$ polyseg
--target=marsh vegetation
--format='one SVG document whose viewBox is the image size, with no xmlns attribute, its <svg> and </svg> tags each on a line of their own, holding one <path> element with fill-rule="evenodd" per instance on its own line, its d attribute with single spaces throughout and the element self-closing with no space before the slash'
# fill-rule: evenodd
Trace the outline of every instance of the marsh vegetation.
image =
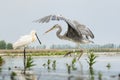
<svg viewBox="0 0 120 80">
<path fill-rule="evenodd" d="M 105 55 L 97 55 L 97 57 L 95 52 L 88 52 L 88 53 L 84 55 L 78 60 L 77 61 L 76 56 L 73 56 L 63 57 L 63 55 L 59 56 L 28 56 L 32 54 L 28 53 L 27 54 L 27 65 L 28 63 L 27 67 L 26 65 L 27 71 L 31 71 L 33 72 L 29 74 L 32 75 L 36 75 L 37 79 L 38 80 L 47 80 L 51 79 L 64 80 L 80 80 L 82 78 L 84 80 L 118 80 L 119 76 L 118 76 L 120 71 L 119 70 L 119 66 L 120 66 L 119 62 L 120 60 L 118 55 L 111 56 Z M 10 77 L 13 74 L 10 72 L 13 72 L 17 70 L 21 71 L 22 74 L 23 68 L 23 56 L 4 56 L 2 57 L 5 61 L 6 62 L 2 65 L 0 74 L 3 75 L 0 78 L 0 79 L 5 80 L 10 80 Z M 6 76 L 4 79 L 3 76 L 6 75 Z M 12 78 L 14 79 L 14 77 L 11 77 Z M 57 54 L 57 51 L 56 52 Z"/>
</svg>

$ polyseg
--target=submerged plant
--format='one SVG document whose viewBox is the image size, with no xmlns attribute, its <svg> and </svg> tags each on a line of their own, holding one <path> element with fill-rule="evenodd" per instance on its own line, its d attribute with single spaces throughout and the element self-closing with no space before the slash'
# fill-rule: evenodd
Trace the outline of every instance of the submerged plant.
<svg viewBox="0 0 120 80">
<path fill-rule="evenodd" d="M 97 63 L 96 62 L 95 60 L 97 57 L 93 52 L 89 52 L 88 55 L 88 59 L 86 59 L 87 63 L 89 64 L 89 68 L 92 68 L 93 64 Z"/>
<path fill-rule="evenodd" d="M 35 66 L 33 59 L 31 56 L 28 56 L 27 59 L 25 68 L 28 69 L 33 68 L 31 67 Z"/>
</svg>

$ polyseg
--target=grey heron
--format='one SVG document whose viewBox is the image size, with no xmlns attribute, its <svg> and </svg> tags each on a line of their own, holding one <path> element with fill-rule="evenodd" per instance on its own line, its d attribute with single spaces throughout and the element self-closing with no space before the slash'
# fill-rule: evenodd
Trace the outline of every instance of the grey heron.
<svg viewBox="0 0 120 80">
<path fill-rule="evenodd" d="M 58 21 L 62 20 L 66 22 L 68 27 L 68 28 L 65 34 L 61 35 L 60 34 L 62 31 L 62 29 L 60 25 L 58 24 L 54 25 L 52 28 L 45 32 L 46 33 L 47 33 L 52 30 L 58 28 L 58 32 L 57 30 L 56 34 L 58 38 L 74 42 L 78 44 L 92 43 L 94 42 L 90 40 L 90 38 L 93 39 L 94 37 L 94 35 L 90 29 L 84 25 L 79 23 L 79 22 L 75 20 L 71 20 L 64 17 L 60 15 L 49 15 L 47 16 L 46 16 L 37 20 L 33 21 L 35 22 L 42 23 L 47 23 L 51 21 L 52 19 L 52 21 L 57 20 Z"/>
</svg>

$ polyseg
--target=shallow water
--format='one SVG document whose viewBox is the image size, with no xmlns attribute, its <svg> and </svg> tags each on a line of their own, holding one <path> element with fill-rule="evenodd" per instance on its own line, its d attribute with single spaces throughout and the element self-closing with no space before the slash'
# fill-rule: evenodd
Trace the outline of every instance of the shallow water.
<svg viewBox="0 0 120 80">
<path fill-rule="evenodd" d="M 79 61 L 76 62 L 75 67 L 78 69 L 76 70 L 71 70 L 71 71 L 70 75 L 67 70 L 66 63 L 71 64 L 71 62 L 73 58 L 74 57 L 61 57 L 63 56 L 59 57 L 33 57 L 34 61 L 34 64 L 36 64 L 32 69 L 32 70 L 36 76 L 37 78 L 37 80 L 116 80 L 120 80 L 118 75 L 120 74 L 120 68 L 119 70 L 120 62 L 120 56 L 116 55 L 114 56 L 110 56 L 102 55 L 96 58 L 96 62 L 93 66 L 93 68 L 92 72 L 94 72 L 94 74 L 91 74 L 90 71 L 89 66 L 86 60 L 87 58 L 87 56 L 85 55 L 81 57 Z M 18 56 L 14 57 L 9 57 L 5 56 L 4 58 L 5 60 L 5 64 L 3 64 L 0 74 L 1 76 L 0 75 L 0 80 L 11 80 L 10 77 L 10 75 L 11 71 L 18 70 L 23 70 L 23 57 Z M 48 58 L 49 59 L 51 60 L 50 69 L 47 69 L 49 68 L 43 66 L 44 63 L 47 63 Z M 52 67 L 52 61 L 55 60 L 56 60 L 56 70 L 53 70 Z M 109 69 L 105 66 L 109 63 L 111 65 L 110 69 Z M 102 76 L 101 75 L 101 79 L 98 77 L 100 77 L 99 72 Z M 11 70 L 7 69 L 10 68 Z M 18 68 L 15 68 L 16 67 Z"/>
</svg>

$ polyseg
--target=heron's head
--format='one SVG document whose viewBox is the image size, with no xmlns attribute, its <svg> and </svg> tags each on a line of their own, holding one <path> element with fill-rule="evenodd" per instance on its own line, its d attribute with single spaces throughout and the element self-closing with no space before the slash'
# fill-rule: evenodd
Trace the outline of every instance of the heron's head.
<svg viewBox="0 0 120 80">
<path fill-rule="evenodd" d="M 44 33 L 47 33 L 53 30 L 58 28 L 60 26 L 57 24 L 55 25 L 51 28 Z"/>
</svg>

